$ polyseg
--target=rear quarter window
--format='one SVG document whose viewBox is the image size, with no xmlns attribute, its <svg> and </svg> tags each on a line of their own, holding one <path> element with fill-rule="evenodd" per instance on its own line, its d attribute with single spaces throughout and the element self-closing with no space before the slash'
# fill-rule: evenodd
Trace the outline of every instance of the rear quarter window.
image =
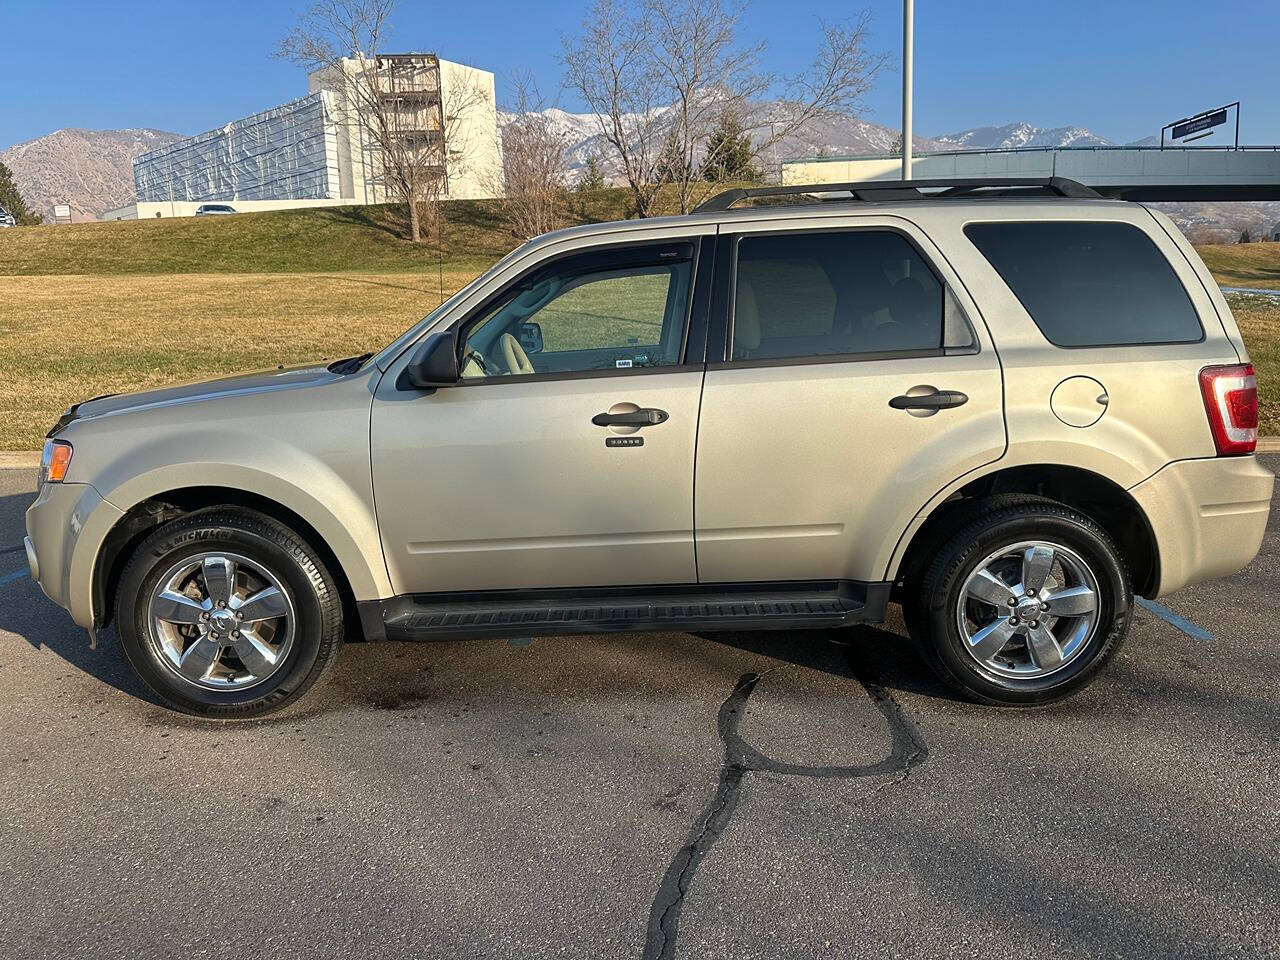
<svg viewBox="0 0 1280 960">
<path fill-rule="evenodd" d="M 1200 321 L 1181 281 L 1156 245 L 1137 227 L 1119 222 L 1047 221 L 968 224 L 965 233 L 1011 289 L 1048 341 L 1058 346 L 1073 347 L 1196 342 L 1204 338 Z"/>
</svg>

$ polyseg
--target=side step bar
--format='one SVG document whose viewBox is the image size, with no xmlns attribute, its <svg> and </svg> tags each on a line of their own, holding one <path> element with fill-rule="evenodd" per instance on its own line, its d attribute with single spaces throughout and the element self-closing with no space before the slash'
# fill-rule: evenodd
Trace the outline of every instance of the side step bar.
<svg viewBox="0 0 1280 960">
<path fill-rule="evenodd" d="M 408 596 L 359 604 L 361 618 L 369 639 L 415 640 L 641 631 L 731 630 L 829 628 L 883 620 L 891 584 L 841 581 L 774 584 L 728 584 L 610 589 L 503 591 L 462 594 Z"/>
</svg>

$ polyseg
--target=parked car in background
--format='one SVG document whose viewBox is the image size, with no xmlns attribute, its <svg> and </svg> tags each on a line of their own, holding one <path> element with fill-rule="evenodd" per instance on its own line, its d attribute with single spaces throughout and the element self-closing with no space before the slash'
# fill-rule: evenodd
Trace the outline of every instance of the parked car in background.
<svg viewBox="0 0 1280 960">
<path fill-rule="evenodd" d="M 346 635 L 375 640 L 653 630 L 827 629 L 882 621 L 893 600 L 934 671 L 957 691 L 986 705 L 1025 706 L 1055 701 L 1083 689 L 1116 653 L 1129 628 L 1135 594 L 1150 598 L 1242 569 L 1257 554 L 1266 528 L 1274 477 L 1256 461 L 1256 376 L 1229 307 L 1195 251 L 1164 214 L 1057 180 L 890 182 L 733 190 L 686 216 L 590 225 L 551 233 L 522 245 L 375 356 L 86 401 L 69 409 L 47 435 L 37 499 L 27 512 L 27 563 L 44 591 L 90 631 L 115 621 L 124 654 L 145 683 L 174 708 L 223 718 L 259 715 L 297 698 L 325 671 Z M 808 201 L 730 209 L 753 195 Z"/>
<path fill-rule="evenodd" d="M 4 207 L 0 206 L 0 228 L 7 227 L 12 227 L 16 226 L 16 221 L 13 215 Z"/>
<path fill-rule="evenodd" d="M 195 212 L 195 216 L 222 215 L 231 215 L 237 212 L 232 206 L 225 204 L 217 204 L 209 203 L 200 205 Z"/>
</svg>

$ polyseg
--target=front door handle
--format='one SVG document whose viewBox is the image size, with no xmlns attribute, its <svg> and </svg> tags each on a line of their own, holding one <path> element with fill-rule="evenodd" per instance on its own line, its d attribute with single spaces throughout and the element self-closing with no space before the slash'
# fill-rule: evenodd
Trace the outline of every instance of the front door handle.
<svg viewBox="0 0 1280 960">
<path fill-rule="evenodd" d="M 592 419 L 592 423 L 598 426 L 614 426 L 641 427 L 659 424 L 669 419 L 669 415 L 666 411 L 655 408 L 641 408 L 636 410 L 614 413 L 605 412 L 595 415 Z"/>
<path fill-rule="evenodd" d="M 931 393 L 927 393 L 915 396 L 909 395 L 900 395 L 893 398 L 889 401 L 889 406 L 895 409 L 904 410 L 917 410 L 934 411 L 962 406 L 969 399 L 963 392 L 952 390 L 936 390 Z"/>
</svg>

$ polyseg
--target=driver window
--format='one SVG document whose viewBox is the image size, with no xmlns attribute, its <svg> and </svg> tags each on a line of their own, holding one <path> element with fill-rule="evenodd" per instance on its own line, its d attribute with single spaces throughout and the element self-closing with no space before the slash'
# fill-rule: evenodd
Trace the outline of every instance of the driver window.
<svg viewBox="0 0 1280 960">
<path fill-rule="evenodd" d="M 688 304 L 692 261 L 687 261 L 610 269 L 605 268 L 551 275 L 522 288 L 503 305 L 469 328 L 463 350 L 462 375 L 465 380 L 538 374 L 664 366 L 679 363 Z"/>
</svg>

